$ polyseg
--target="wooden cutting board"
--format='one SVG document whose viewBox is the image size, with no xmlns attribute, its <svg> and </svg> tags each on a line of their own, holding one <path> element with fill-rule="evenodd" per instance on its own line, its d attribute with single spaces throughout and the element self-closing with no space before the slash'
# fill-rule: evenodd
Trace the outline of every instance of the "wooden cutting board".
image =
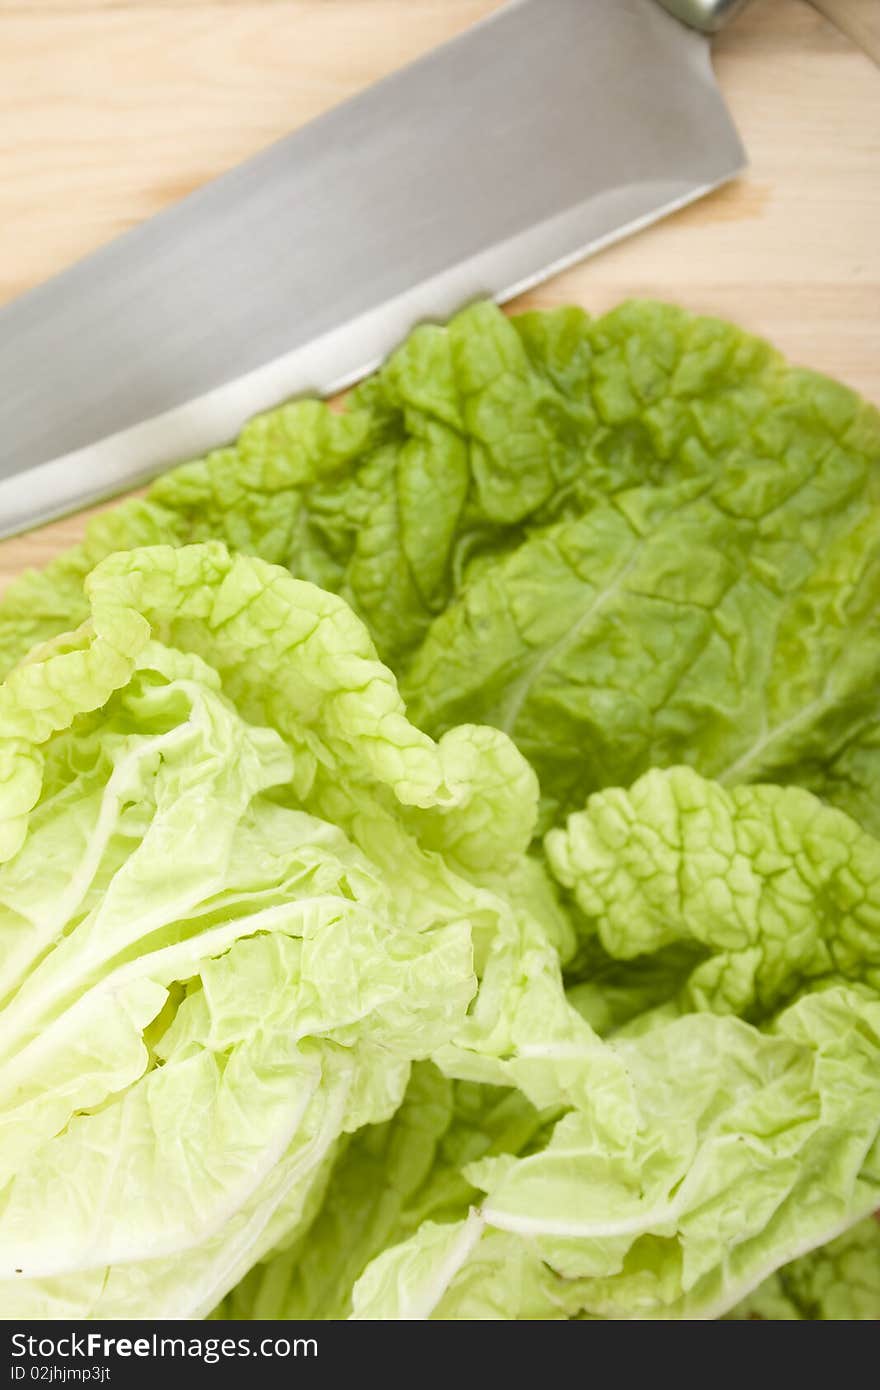
<svg viewBox="0 0 880 1390">
<path fill-rule="evenodd" d="M 30 287 L 286 132 L 497 8 L 494 0 L 0 0 L 0 303 Z M 771 339 L 795 361 L 829 372 L 880 403 L 880 68 L 807 0 L 756 0 L 715 44 L 718 74 L 751 156 L 751 170 L 737 183 L 569 271 L 526 298 L 532 306 L 576 301 L 596 313 L 631 295 L 656 296 L 733 319 Z M 38 565 L 82 536 L 85 513 L 0 543 L 0 587 L 28 565 Z M 822 0 L 821 7 L 868 47 L 880 42 L 877 0 Z"/>
</svg>

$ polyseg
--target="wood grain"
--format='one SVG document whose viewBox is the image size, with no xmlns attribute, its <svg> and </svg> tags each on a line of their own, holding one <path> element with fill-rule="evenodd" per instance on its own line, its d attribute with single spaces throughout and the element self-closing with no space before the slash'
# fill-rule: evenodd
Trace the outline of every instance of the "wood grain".
<svg viewBox="0 0 880 1390">
<path fill-rule="evenodd" d="M 30 287 L 297 125 L 475 21 L 498 5 L 498 0 L 0 0 L 0 302 Z M 530 305 L 575 301 L 598 313 L 631 294 L 655 296 L 734 319 L 772 340 L 793 359 L 830 372 L 880 402 L 880 73 L 868 57 L 805 0 L 756 0 L 715 44 L 717 74 L 751 154 L 748 175 L 706 200 L 571 270 L 526 298 Z M 0 584 L 29 564 L 39 564 L 81 536 L 86 519 L 83 514 L 0 544 Z M 826 0 L 838 6 L 864 7 L 864 0 Z"/>
<path fill-rule="evenodd" d="M 810 0 L 814 7 L 834 23 L 880 65 L 880 3 L 876 0 Z"/>
</svg>

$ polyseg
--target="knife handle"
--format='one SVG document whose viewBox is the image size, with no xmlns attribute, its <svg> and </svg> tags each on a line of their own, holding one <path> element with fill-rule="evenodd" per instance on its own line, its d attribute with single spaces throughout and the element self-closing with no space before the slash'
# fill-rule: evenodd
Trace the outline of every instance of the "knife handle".
<svg viewBox="0 0 880 1390">
<path fill-rule="evenodd" d="M 661 4 L 672 14 L 684 23 L 705 33 L 715 33 L 742 8 L 747 0 L 660 0 Z"/>
</svg>

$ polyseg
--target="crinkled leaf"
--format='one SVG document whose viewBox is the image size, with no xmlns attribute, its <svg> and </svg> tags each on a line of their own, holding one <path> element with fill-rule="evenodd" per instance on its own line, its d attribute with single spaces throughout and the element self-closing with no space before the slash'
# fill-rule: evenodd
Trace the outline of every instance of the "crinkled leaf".
<svg viewBox="0 0 880 1390">
<path fill-rule="evenodd" d="M 146 544 L 219 538 L 343 594 L 366 621 L 382 654 L 400 675 L 417 721 L 434 735 L 464 720 L 495 724 L 512 734 L 540 774 L 548 821 L 603 785 L 625 785 L 652 765 L 684 762 L 728 782 L 769 780 L 805 784 L 877 829 L 878 743 L 874 692 L 880 672 L 880 419 L 850 391 L 812 373 L 790 369 L 770 348 L 728 324 L 657 304 L 631 303 L 596 321 L 573 308 L 507 320 L 489 305 L 474 306 L 442 328 L 420 327 L 340 414 L 309 400 L 252 421 L 235 445 L 165 475 L 142 500 L 98 518 L 85 545 L 13 586 L 0 606 L 0 653 L 7 668 L 33 645 L 84 618 L 82 579 L 104 554 Z"/>
<path fill-rule="evenodd" d="M 3 751 L 17 768 L 0 806 L 16 836 L 0 869 L 0 926 L 4 944 L 0 1035 L 0 1242 L 4 1306 L 13 1316 L 173 1316 L 205 1314 L 256 1259 L 308 1220 L 343 1133 L 389 1118 L 402 1100 L 412 1059 L 427 1056 L 460 1028 L 474 987 L 472 918 L 496 899 L 462 873 L 485 859 L 497 866 L 526 849 L 535 805 L 534 780 L 514 749 L 495 730 L 458 730 L 440 747 L 408 723 L 392 675 L 379 663 L 364 628 L 340 599 L 216 543 L 122 553 L 105 561 L 87 581 L 91 615 L 78 632 L 39 649 L 0 689 Z"/>
<path fill-rule="evenodd" d="M 806 1255 L 779 1270 L 761 1285 L 728 1316 L 741 1319 L 800 1320 L 880 1320 L 880 1222 L 874 1217 L 856 1225 L 825 1246 Z"/>
<path fill-rule="evenodd" d="M 392 1121 L 363 1129 L 353 1137 L 334 1166 L 316 1218 L 294 1241 L 254 1268 L 217 1311 L 217 1316 L 235 1318 L 334 1319 L 350 1315 L 353 1287 L 370 1261 L 386 1248 L 402 1241 L 426 1223 L 454 1219 L 480 1196 L 462 1172 L 464 1165 L 485 1155 L 519 1151 L 542 1135 L 546 1119 L 517 1092 L 450 1082 L 431 1064 L 416 1064 L 405 1098 Z"/>
<path fill-rule="evenodd" d="M 359 1316 L 699 1317 L 720 1315 L 780 1266 L 822 1308 L 826 1284 L 787 1262 L 856 1221 L 877 1199 L 878 677 L 880 673 L 880 420 L 848 390 L 784 362 L 731 325 L 636 303 L 594 322 L 575 309 L 508 320 L 486 304 L 416 333 L 340 412 L 302 401 L 250 422 L 235 445 L 165 475 L 148 496 L 98 518 L 85 545 L 14 585 L 0 606 L 0 662 L 13 673 L 0 693 L 0 877 L 11 1111 L 0 1113 L 6 1228 L 45 1277 L 8 1280 L 3 1299 L 16 1315 L 114 1316 L 209 1308 L 257 1261 L 230 1307 L 314 1315 L 327 1306 Z M 567 898 L 559 899 L 534 848 L 535 776 L 503 733 L 512 734 L 540 777 L 544 828 L 571 814 L 546 846 Z M 115 1194 L 145 1190 L 153 1177 L 168 1187 L 169 1222 L 135 1203 L 114 1223 Z M 47 1188 L 66 1194 L 68 1243 L 51 1240 L 51 1215 L 36 1206 Z M 494 1115 L 505 1107 L 546 1120 L 497 1142 Z M 162 1145 L 163 1117 L 182 1114 L 186 1173 Z M 437 1070 L 420 1071 L 397 1118 L 412 1058 L 432 1055 Z M 78 1170 L 105 1205 L 79 1201 Z"/>
<path fill-rule="evenodd" d="M 742 786 L 727 790 L 686 768 L 646 773 L 629 791 L 609 790 L 590 797 L 585 810 L 569 817 L 566 828 L 550 831 L 545 842 L 549 863 L 560 880 L 574 895 L 582 914 L 582 928 L 597 934 L 606 953 L 617 960 L 639 959 L 670 948 L 692 948 L 695 956 L 685 979 L 676 980 L 675 1002 L 683 1010 L 713 1009 L 760 1021 L 804 988 L 843 977 L 868 983 L 880 992 L 880 844 L 853 821 L 799 788 Z"/>
<path fill-rule="evenodd" d="M 839 987 L 804 998 L 782 1014 L 769 1035 L 735 1019 L 692 1014 L 614 1047 L 625 1061 L 635 1092 L 634 1123 L 615 1134 L 587 1108 L 571 1110 L 556 1126 L 546 1145 L 530 1156 L 483 1159 L 465 1167 L 465 1175 L 489 1196 L 451 1225 L 427 1225 L 374 1261 L 355 1290 L 354 1305 L 358 1317 L 518 1318 L 555 1317 L 705 1318 L 721 1316 L 767 1274 L 864 1215 L 880 1202 L 880 1002 Z"/>
</svg>

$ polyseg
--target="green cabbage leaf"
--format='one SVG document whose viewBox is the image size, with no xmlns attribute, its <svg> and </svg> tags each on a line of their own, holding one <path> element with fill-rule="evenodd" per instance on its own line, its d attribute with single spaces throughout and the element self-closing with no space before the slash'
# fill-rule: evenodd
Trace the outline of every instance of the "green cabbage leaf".
<svg viewBox="0 0 880 1390">
<path fill-rule="evenodd" d="M 76 625 L 87 615 L 82 580 L 105 554 L 138 546 L 217 539 L 343 595 L 368 626 L 380 655 L 397 672 L 414 721 L 434 736 L 462 722 L 490 723 L 510 733 L 540 775 L 547 827 L 601 787 L 628 785 L 650 767 L 686 763 L 723 782 L 774 781 L 807 786 L 880 832 L 877 792 L 880 743 L 875 695 L 880 672 L 880 416 L 853 393 L 816 373 L 790 367 L 771 348 L 731 325 L 660 304 L 632 302 L 595 321 L 573 307 L 507 319 L 491 305 L 473 305 L 444 328 L 424 325 L 337 412 L 315 401 L 299 401 L 251 421 L 235 445 L 170 472 L 140 498 L 97 518 L 85 544 L 13 584 L 0 605 L 0 668 L 8 668 L 38 642 Z"/>
<path fill-rule="evenodd" d="M 880 1320 L 880 1222 L 871 1218 L 851 1228 L 829 1244 L 800 1258 L 772 1275 L 728 1316 L 739 1319 L 792 1320 Z"/>
<path fill-rule="evenodd" d="M 547 839 L 547 861 L 576 900 L 571 914 L 588 952 L 571 954 L 565 981 L 534 929 L 496 937 L 466 1022 L 412 1089 L 394 1121 L 357 1137 L 330 1176 L 321 1214 L 295 1247 L 255 1267 L 229 1308 L 238 1316 L 401 1318 L 708 1318 L 724 1316 L 772 1273 L 861 1220 L 880 1205 L 880 846 L 845 815 L 798 788 L 742 787 L 730 792 L 684 768 L 649 773 L 629 791 L 600 792 Z M 681 947 L 695 945 L 648 1007 L 598 1033 L 588 1021 L 578 989 L 595 986 L 597 950 L 616 963 Z"/>
<path fill-rule="evenodd" d="M 235 444 L 167 473 L 142 497 L 97 517 L 82 545 L 11 585 L 0 612 L 0 1255 L 3 1304 L 16 1316 L 307 1318 L 877 1318 L 876 1210 L 880 1184 L 880 416 L 845 387 L 796 368 L 734 326 L 658 304 L 630 303 L 596 321 L 574 308 L 510 318 L 477 304 L 443 327 L 424 325 L 339 409 L 301 400 L 250 422 Z"/>
<path fill-rule="evenodd" d="M 7 1317 L 204 1316 L 256 1258 L 304 1221 L 343 1136 L 393 1115 L 405 1091 L 411 1063 L 455 1036 L 475 989 L 473 923 L 482 913 L 489 933 L 495 899 L 468 877 L 483 858 L 498 868 L 523 850 L 531 835 L 536 799 L 533 775 L 507 739 L 491 730 L 461 729 L 438 745 L 408 723 L 392 675 L 378 661 L 364 627 L 340 599 L 216 543 L 175 550 L 163 547 L 118 554 L 100 565 L 86 583 L 91 615 L 77 631 L 35 650 L 0 689 L 3 845 L 0 885 L 3 937 L 0 1025 L 0 1288 Z"/>
</svg>

